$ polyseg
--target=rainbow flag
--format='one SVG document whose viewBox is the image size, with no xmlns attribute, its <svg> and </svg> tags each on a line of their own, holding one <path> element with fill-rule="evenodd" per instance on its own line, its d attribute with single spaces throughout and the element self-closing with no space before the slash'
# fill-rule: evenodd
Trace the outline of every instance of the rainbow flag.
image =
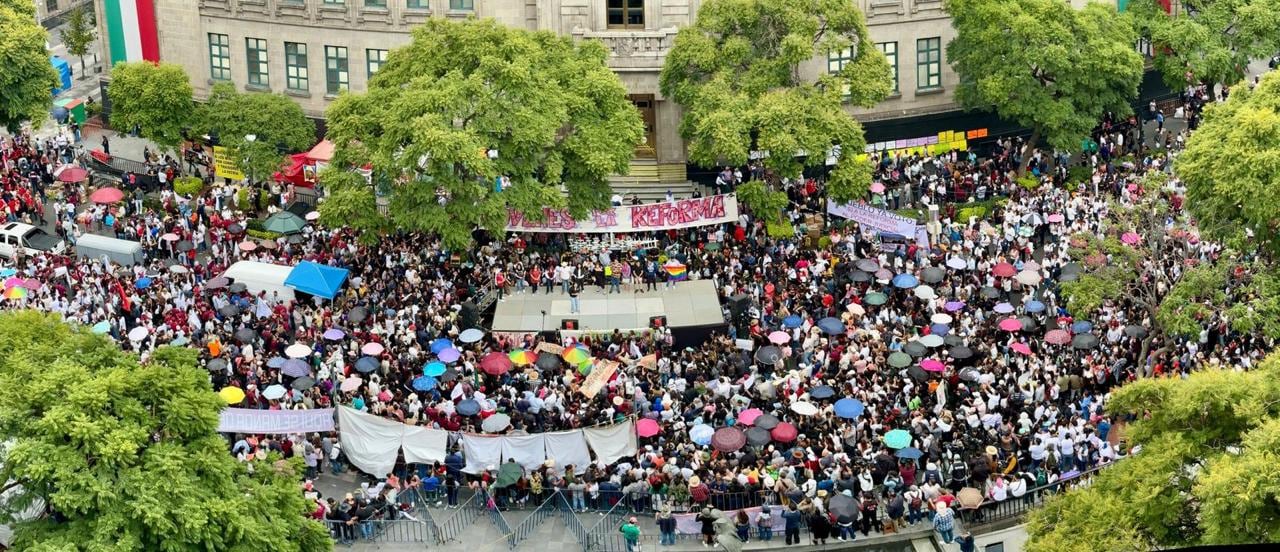
<svg viewBox="0 0 1280 552">
<path fill-rule="evenodd" d="M 670 276 L 668 280 L 675 281 L 683 281 L 687 279 L 687 266 L 676 261 L 670 261 L 664 265 L 664 268 Z"/>
<path fill-rule="evenodd" d="M 113 65 L 120 62 L 145 61 L 159 62 L 160 58 L 154 0 L 103 0 L 103 12 L 106 18 L 107 39 L 110 52 L 110 63 Z"/>
</svg>

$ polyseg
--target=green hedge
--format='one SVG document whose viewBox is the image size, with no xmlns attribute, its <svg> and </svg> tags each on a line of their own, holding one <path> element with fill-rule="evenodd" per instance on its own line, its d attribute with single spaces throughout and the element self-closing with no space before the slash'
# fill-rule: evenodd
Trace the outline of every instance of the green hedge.
<svg viewBox="0 0 1280 552">
<path fill-rule="evenodd" d="M 201 179 L 191 176 L 183 176 L 175 179 L 173 183 L 174 192 L 182 196 L 196 198 L 204 191 L 204 185 Z"/>
<path fill-rule="evenodd" d="M 1007 198 L 996 198 L 978 202 L 957 204 L 956 216 L 955 221 L 963 224 L 967 224 L 971 217 L 977 217 L 978 220 L 982 220 L 988 217 L 998 208 L 1002 206 L 1007 202 Z"/>
<path fill-rule="evenodd" d="M 283 234 L 265 230 L 248 228 L 246 230 L 246 234 L 251 237 L 269 240 L 274 240 L 282 236 Z M 262 224 L 257 220 L 251 222 L 259 222 L 259 226 Z"/>
</svg>

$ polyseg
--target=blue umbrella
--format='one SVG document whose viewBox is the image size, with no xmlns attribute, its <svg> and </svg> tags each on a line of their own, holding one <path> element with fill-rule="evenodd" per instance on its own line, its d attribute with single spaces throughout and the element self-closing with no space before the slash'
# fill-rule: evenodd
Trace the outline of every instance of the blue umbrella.
<svg viewBox="0 0 1280 552">
<path fill-rule="evenodd" d="M 473 416 L 479 413 L 480 409 L 480 405 L 475 399 L 469 399 L 459 402 L 456 408 L 456 412 L 460 415 L 465 416 Z"/>
<path fill-rule="evenodd" d="M 912 447 L 909 447 L 898 450 L 895 455 L 899 458 L 916 460 L 922 457 L 923 453 L 919 449 Z"/>
<path fill-rule="evenodd" d="M 184 336 L 179 336 L 170 342 L 170 345 L 175 346 L 183 346 L 189 343 L 189 339 Z"/>
<path fill-rule="evenodd" d="M 798 315 L 789 315 L 782 320 L 782 326 L 789 329 L 796 328 L 800 327 L 803 323 L 802 317 Z"/>
<path fill-rule="evenodd" d="M 138 289 L 145 289 L 149 287 L 152 283 L 152 279 L 147 277 L 139 278 L 135 283 L 135 287 Z"/>
<path fill-rule="evenodd" d="M 864 405 L 860 400 L 852 398 L 843 398 L 834 403 L 834 412 L 838 417 L 846 419 L 854 419 L 860 417 L 863 413 L 865 409 Z"/>
<path fill-rule="evenodd" d="M 895 429 L 886 433 L 883 438 L 883 442 L 890 448 L 898 449 L 907 448 L 913 438 L 910 433 L 901 429 Z"/>
<path fill-rule="evenodd" d="M 379 363 L 377 359 L 371 356 L 364 356 L 356 361 L 355 366 L 356 370 L 362 373 L 367 373 L 375 371 L 379 368 Z"/>
<path fill-rule="evenodd" d="M 714 428 L 709 425 L 703 424 L 699 424 L 692 427 L 689 432 L 690 440 L 696 444 L 701 446 L 705 446 L 710 444 L 714 434 Z"/>
<path fill-rule="evenodd" d="M 931 334 L 946 337 L 949 332 L 949 327 L 944 324 L 935 324 L 930 325 Z"/>
<path fill-rule="evenodd" d="M 439 338 L 430 342 L 430 349 L 432 353 L 438 355 L 442 350 L 453 348 L 453 344 L 448 338 Z"/>
<path fill-rule="evenodd" d="M 437 380 L 433 377 L 424 375 L 414 379 L 412 383 L 413 388 L 418 391 L 430 391 L 436 388 L 438 384 Z"/>
<path fill-rule="evenodd" d="M 298 359 L 290 359 L 286 361 L 281 369 L 281 373 L 290 377 L 298 377 L 309 376 L 311 372 L 310 365 L 305 361 Z"/>
<path fill-rule="evenodd" d="M 1090 332 L 1093 328 L 1092 323 L 1087 321 L 1079 321 L 1071 324 L 1071 331 L 1077 334 L 1086 333 Z"/>
<path fill-rule="evenodd" d="M 1027 303 L 1024 308 L 1025 312 L 1030 313 L 1037 313 L 1045 311 L 1045 306 L 1042 302 L 1033 300 Z"/>
<path fill-rule="evenodd" d="M 6 278 L 14 275 L 18 272 L 12 268 L 5 268 L 0 270 L 0 278 Z"/>
<path fill-rule="evenodd" d="M 815 399 L 825 399 L 833 397 L 836 391 L 832 387 L 825 385 L 821 385 L 811 389 L 810 396 Z"/>
<path fill-rule="evenodd" d="M 845 326 L 839 319 L 832 317 L 827 317 L 818 321 L 817 325 L 821 331 L 829 335 L 837 335 L 845 332 Z"/>
<path fill-rule="evenodd" d="M 427 376 L 439 376 L 445 373 L 447 369 L 443 362 L 435 361 L 427 363 L 424 367 L 424 374 Z"/>
<path fill-rule="evenodd" d="M 463 331 L 459 336 L 459 340 L 464 343 L 474 343 L 480 341 L 485 335 L 484 331 L 476 328 L 471 328 Z"/>
<path fill-rule="evenodd" d="M 903 273 L 895 276 L 892 280 L 892 284 L 896 287 L 902 289 L 909 289 L 918 286 L 919 282 L 917 278 L 910 274 Z"/>
<path fill-rule="evenodd" d="M 283 367 L 287 361 L 287 358 L 276 356 L 278 357 L 273 357 L 267 361 L 267 365 L 269 368 L 278 369 Z"/>
<path fill-rule="evenodd" d="M 109 322 L 103 321 L 93 325 L 91 328 L 92 333 L 101 335 L 109 332 L 111 327 Z"/>
</svg>

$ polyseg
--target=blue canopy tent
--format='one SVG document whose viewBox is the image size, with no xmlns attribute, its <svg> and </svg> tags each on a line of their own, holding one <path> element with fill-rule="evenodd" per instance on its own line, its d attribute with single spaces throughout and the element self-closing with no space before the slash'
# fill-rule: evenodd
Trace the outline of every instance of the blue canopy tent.
<svg viewBox="0 0 1280 552">
<path fill-rule="evenodd" d="M 349 275 L 349 270 L 329 266 L 308 261 L 303 261 L 293 268 L 285 280 L 285 285 L 299 291 L 327 299 L 333 299 L 337 294 Z"/>
<path fill-rule="evenodd" d="M 71 88 L 72 84 L 72 72 L 69 64 L 66 60 L 53 55 L 50 59 L 51 64 L 58 73 L 59 86 L 51 91 L 55 96 L 60 93 Z"/>
</svg>

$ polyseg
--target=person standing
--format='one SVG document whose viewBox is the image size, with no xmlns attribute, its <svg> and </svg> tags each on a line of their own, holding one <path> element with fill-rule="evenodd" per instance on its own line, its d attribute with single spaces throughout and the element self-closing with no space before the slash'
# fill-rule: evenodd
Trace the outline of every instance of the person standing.
<svg viewBox="0 0 1280 552">
<path fill-rule="evenodd" d="M 784 529 L 785 541 L 786 545 L 800 544 L 800 530 L 802 515 L 797 509 L 796 503 L 792 502 L 788 507 L 788 510 L 784 511 L 782 515 L 785 523 Z"/>
<path fill-rule="evenodd" d="M 627 552 L 633 552 L 637 550 L 639 545 L 639 540 L 641 532 L 636 523 L 638 518 L 632 517 L 619 528 L 622 534 Z"/>
<path fill-rule="evenodd" d="M 811 544 L 816 545 L 825 545 L 832 528 L 830 521 L 826 514 L 815 509 L 813 513 L 809 516 L 809 528 L 811 536 Z"/>
<path fill-rule="evenodd" d="M 675 529 L 676 531 L 676 520 L 672 515 L 670 505 L 664 505 L 658 513 L 656 517 L 656 522 L 660 531 L 660 544 L 664 546 L 674 546 L 676 543 Z"/>
<path fill-rule="evenodd" d="M 933 524 L 935 529 L 946 544 L 951 544 L 954 539 L 953 533 L 954 529 L 954 511 L 943 501 L 936 502 L 936 512 L 933 519 Z"/>
<path fill-rule="evenodd" d="M 570 298 L 571 314 L 575 314 L 580 312 L 580 301 L 579 296 L 582 290 L 582 285 L 578 280 L 574 279 L 568 283 L 568 291 Z"/>
<path fill-rule="evenodd" d="M 767 504 L 762 506 L 761 512 L 757 517 L 756 522 L 757 530 L 757 534 L 760 540 L 766 542 L 770 541 L 772 537 L 773 526 L 772 508 Z"/>
</svg>

